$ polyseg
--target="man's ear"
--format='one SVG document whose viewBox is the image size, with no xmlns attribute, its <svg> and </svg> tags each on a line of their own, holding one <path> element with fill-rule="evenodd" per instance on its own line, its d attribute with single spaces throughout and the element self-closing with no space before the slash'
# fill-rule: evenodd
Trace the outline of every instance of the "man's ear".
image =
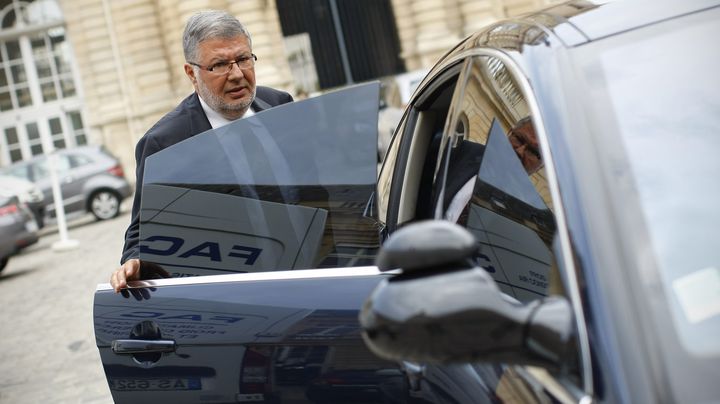
<svg viewBox="0 0 720 404">
<path fill-rule="evenodd" d="M 197 77 L 195 76 L 195 72 L 192 65 L 185 63 L 184 65 L 184 69 L 187 76 L 188 76 L 192 83 L 194 88 L 197 90 Z"/>
</svg>

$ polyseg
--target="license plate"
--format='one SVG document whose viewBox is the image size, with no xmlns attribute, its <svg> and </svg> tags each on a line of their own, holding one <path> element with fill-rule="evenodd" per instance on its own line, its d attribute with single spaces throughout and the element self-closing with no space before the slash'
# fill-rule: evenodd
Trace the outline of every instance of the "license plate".
<svg viewBox="0 0 720 404">
<path fill-rule="evenodd" d="M 118 391 L 148 391 L 153 390 L 157 391 L 202 390 L 201 381 L 199 378 L 154 378 L 142 379 L 123 378 L 119 379 L 109 379 L 110 389 Z"/>
</svg>

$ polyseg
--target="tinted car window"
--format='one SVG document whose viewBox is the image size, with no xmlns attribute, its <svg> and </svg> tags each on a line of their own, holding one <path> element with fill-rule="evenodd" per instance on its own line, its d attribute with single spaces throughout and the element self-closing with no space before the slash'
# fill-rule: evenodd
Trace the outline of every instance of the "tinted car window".
<svg viewBox="0 0 720 404">
<path fill-rule="evenodd" d="M 39 181 L 50 176 L 48 164 L 49 160 L 45 158 L 38 161 L 32 165 L 34 181 Z M 62 173 L 68 171 L 72 166 L 70 159 L 66 156 L 62 155 L 58 155 L 56 160 L 56 169 L 58 173 Z"/>
<path fill-rule="evenodd" d="M 5 174 L 20 178 L 29 181 L 33 180 L 31 175 L 30 164 L 18 164 L 18 165 L 5 168 L 1 171 Z"/>
<path fill-rule="evenodd" d="M 439 176 L 445 179 L 442 189 L 437 195 L 435 202 L 436 216 L 462 225 L 472 233 L 481 247 L 475 263 L 490 273 L 502 292 L 522 302 L 530 302 L 554 294 L 565 294 L 554 251 L 557 228 L 543 162 L 533 121 L 526 98 L 505 65 L 497 59 L 490 57 L 475 57 L 467 61 L 456 92 L 460 95 L 453 101 L 450 119 L 443 143 L 447 149 Z M 575 385 L 579 384 L 578 357 L 570 354 L 565 373 Z"/>
<path fill-rule="evenodd" d="M 73 154 L 68 156 L 70 163 L 73 168 L 78 167 L 85 165 L 91 164 L 93 161 L 87 156 L 81 155 L 77 155 Z"/>
<path fill-rule="evenodd" d="M 375 222 L 362 214 L 373 191 L 376 177 L 378 85 L 373 83 L 274 108 L 194 137 L 147 158 L 140 217 L 140 258 L 159 265 L 173 276 L 313 268 L 326 268 L 371 265 L 378 247 L 378 230 Z"/>
<path fill-rule="evenodd" d="M 412 221 L 432 218 L 434 213 L 432 207 L 433 195 L 437 188 L 436 180 L 442 135 L 445 129 L 452 99 L 454 95 L 461 64 L 456 64 L 440 74 L 425 87 L 424 92 L 406 112 L 406 116 L 390 146 L 378 181 L 377 190 L 378 209 L 381 222 L 385 221 L 390 231 L 401 225 Z"/>
<path fill-rule="evenodd" d="M 448 135 L 449 157 L 445 169 L 446 182 L 444 190 L 437 203 L 438 215 L 464 226 L 473 233 L 482 246 L 481 264 L 491 273 L 502 290 L 521 301 L 527 301 L 542 297 L 549 293 L 554 263 L 552 244 L 555 232 L 555 224 L 537 140 L 527 104 L 523 95 L 501 62 L 493 58 L 477 57 L 469 63 L 462 95 L 454 111 L 452 126 L 456 131 Z"/>
</svg>

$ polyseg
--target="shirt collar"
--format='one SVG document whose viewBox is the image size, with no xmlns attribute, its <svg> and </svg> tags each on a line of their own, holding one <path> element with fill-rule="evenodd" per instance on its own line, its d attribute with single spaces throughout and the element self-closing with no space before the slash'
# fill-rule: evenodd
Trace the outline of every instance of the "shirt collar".
<svg viewBox="0 0 720 404">
<path fill-rule="evenodd" d="M 210 124 L 213 129 L 218 128 L 233 121 L 226 118 L 211 108 L 198 94 L 199 99 L 203 110 Z M 247 109 L 245 113 L 241 118 L 245 118 L 251 116 L 255 114 L 251 106 Z"/>
</svg>

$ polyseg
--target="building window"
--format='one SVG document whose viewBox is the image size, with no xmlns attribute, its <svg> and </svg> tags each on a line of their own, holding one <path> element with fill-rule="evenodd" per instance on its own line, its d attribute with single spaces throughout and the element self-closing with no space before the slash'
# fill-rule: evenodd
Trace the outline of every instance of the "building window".
<svg viewBox="0 0 720 404">
<path fill-rule="evenodd" d="M 22 153 L 20 149 L 20 145 L 18 137 L 17 130 L 15 127 L 4 128 L 4 134 L 11 162 L 14 162 L 22 160 Z"/>
<path fill-rule="evenodd" d="M 37 155 L 47 153 L 56 148 L 63 148 L 87 144 L 87 138 L 81 114 L 82 106 L 73 68 L 73 53 L 65 32 L 63 16 L 56 0 L 0 0 L 0 104 L 0 122 L 13 123 L 0 128 L 0 165 L 5 165 Z"/>
<path fill-rule="evenodd" d="M 72 135 L 75 140 L 76 145 L 87 145 L 87 138 L 85 132 L 81 115 L 79 111 L 67 112 L 68 121 L 70 122 L 72 130 Z"/>
</svg>

